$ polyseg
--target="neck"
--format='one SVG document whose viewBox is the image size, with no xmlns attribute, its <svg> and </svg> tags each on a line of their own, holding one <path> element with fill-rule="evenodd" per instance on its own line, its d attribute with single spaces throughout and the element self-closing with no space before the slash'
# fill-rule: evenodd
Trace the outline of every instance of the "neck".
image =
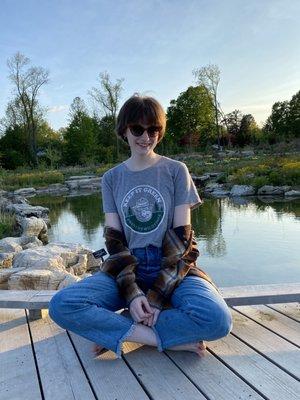
<svg viewBox="0 0 300 400">
<path fill-rule="evenodd" d="M 158 156 L 153 150 L 151 153 L 147 154 L 131 154 L 131 157 L 127 160 L 130 161 L 138 165 L 146 165 L 150 163 L 150 164 L 155 160 L 156 160 Z"/>
</svg>

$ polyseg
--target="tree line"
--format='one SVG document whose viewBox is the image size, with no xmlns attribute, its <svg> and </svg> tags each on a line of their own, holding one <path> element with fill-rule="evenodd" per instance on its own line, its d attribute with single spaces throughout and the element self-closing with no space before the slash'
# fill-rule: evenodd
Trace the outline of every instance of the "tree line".
<svg viewBox="0 0 300 400">
<path fill-rule="evenodd" d="M 40 89 L 49 82 L 49 71 L 42 67 L 30 66 L 30 60 L 21 53 L 17 53 L 8 60 L 9 79 L 12 85 L 12 97 L 6 106 L 5 116 L 1 119 L 0 142 L 0 167 L 7 169 L 14 169 L 25 166 L 37 167 L 41 164 L 53 168 L 68 165 L 87 165 L 97 163 L 113 163 L 122 159 L 128 152 L 128 146 L 120 140 L 115 133 L 116 118 L 120 103 L 124 79 L 118 79 L 114 83 L 107 72 L 99 73 L 97 84 L 87 93 L 93 104 L 93 110 L 89 111 L 85 101 L 77 96 L 70 105 L 68 126 L 57 130 L 52 129 L 45 118 L 46 110 L 41 107 L 39 100 Z M 195 85 L 189 87 L 175 99 L 171 100 L 166 112 L 167 120 L 167 130 L 165 140 L 159 144 L 161 153 L 171 154 L 186 151 L 187 146 L 190 151 L 205 150 L 213 145 L 231 148 L 249 145 L 255 146 L 261 143 L 275 143 L 298 138 L 300 134 L 300 91 L 295 94 L 290 101 L 277 102 L 273 105 L 271 114 L 261 129 L 251 114 L 243 114 L 237 109 L 227 114 L 223 112 L 218 96 L 218 87 L 220 80 L 220 71 L 217 65 L 210 65 L 194 70 Z"/>
</svg>

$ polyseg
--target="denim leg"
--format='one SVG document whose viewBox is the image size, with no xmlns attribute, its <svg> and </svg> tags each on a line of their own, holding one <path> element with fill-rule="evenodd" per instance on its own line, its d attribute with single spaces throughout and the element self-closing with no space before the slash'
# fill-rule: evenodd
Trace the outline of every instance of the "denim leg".
<svg viewBox="0 0 300 400">
<path fill-rule="evenodd" d="M 177 345 L 205 340 L 209 341 L 218 339 L 227 335 L 232 328 L 232 320 L 229 308 L 219 293 L 214 289 L 212 285 L 202 278 L 194 276 L 188 276 L 183 281 L 174 291 L 171 300 L 173 308 L 164 310 L 160 313 L 157 323 L 153 328 L 160 342 L 158 348 L 160 351 Z"/>
<path fill-rule="evenodd" d="M 124 339 L 132 333 L 135 325 L 134 321 L 116 313 L 116 311 L 125 307 L 125 302 L 119 293 L 117 285 L 114 279 L 103 272 L 99 272 L 86 278 L 59 291 L 52 299 L 49 306 L 49 315 L 57 324 L 63 328 L 71 331 L 113 351 L 120 357 L 121 351 L 121 346 Z"/>
</svg>

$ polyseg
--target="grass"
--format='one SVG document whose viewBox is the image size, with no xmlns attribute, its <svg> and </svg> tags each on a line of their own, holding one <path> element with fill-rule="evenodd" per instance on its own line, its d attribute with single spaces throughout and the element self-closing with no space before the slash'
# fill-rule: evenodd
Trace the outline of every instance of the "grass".
<svg viewBox="0 0 300 400">
<path fill-rule="evenodd" d="M 15 228 L 16 220 L 14 215 L 8 213 L 4 213 L 0 211 L 0 239 L 1 239 L 8 236 L 12 236 L 14 233 Z"/>
<path fill-rule="evenodd" d="M 300 186 L 300 154 L 280 155 L 273 156 L 271 155 L 260 154 L 250 157 L 228 156 L 221 158 L 217 158 L 212 154 L 195 153 L 191 154 L 176 155 L 177 160 L 182 158 L 187 165 L 191 173 L 199 176 L 209 172 L 221 172 L 222 176 L 219 179 L 219 183 L 238 184 L 246 184 L 255 186 L 256 188 L 267 184 L 272 185 L 279 185 Z M 44 187 L 54 183 L 62 183 L 73 175 L 79 175 L 93 174 L 97 176 L 102 175 L 116 164 L 111 163 L 98 165 L 66 167 L 58 170 L 43 170 L 29 171 L 24 169 L 20 171 L 10 171 L 0 170 L 0 189 L 9 190 L 13 190 L 25 187 Z"/>
</svg>

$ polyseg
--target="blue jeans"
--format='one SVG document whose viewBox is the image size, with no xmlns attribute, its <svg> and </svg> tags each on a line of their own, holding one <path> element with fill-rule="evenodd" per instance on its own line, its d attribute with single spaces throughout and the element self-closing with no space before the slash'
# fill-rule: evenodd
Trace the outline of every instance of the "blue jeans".
<svg viewBox="0 0 300 400">
<path fill-rule="evenodd" d="M 86 278 L 59 291 L 52 299 L 49 306 L 49 315 L 60 326 L 115 352 L 120 358 L 122 344 L 125 339 L 130 336 L 136 324 L 130 316 L 126 317 L 117 313 L 117 311 L 126 307 L 126 303 L 119 293 L 115 280 L 107 274 L 102 272 L 98 272 Z M 232 328 L 232 321 L 229 309 L 221 296 L 212 285 L 205 280 L 196 276 L 187 276 L 174 291 L 170 299 L 171 308 L 162 310 L 153 329 L 156 335 L 159 351 L 181 344 L 196 342 L 202 340 L 215 340 L 226 336 Z M 144 248 L 133 249 L 132 253 L 139 259 L 139 265 L 136 272 L 136 281 L 145 292 L 151 287 L 160 270 L 161 256 L 161 249 L 150 245 Z"/>
</svg>

